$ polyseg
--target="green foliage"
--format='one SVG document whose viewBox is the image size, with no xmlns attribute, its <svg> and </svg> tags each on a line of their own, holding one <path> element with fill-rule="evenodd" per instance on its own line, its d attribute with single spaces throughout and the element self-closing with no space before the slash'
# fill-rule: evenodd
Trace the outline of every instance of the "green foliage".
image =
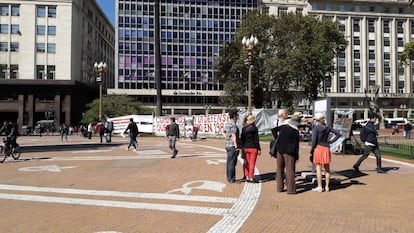
<svg viewBox="0 0 414 233">
<path fill-rule="evenodd" d="M 409 41 L 411 42 L 406 43 L 404 47 L 404 49 L 400 55 L 399 59 L 401 64 L 408 65 L 410 61 L 414 60 L 414 41 Z"/>
<path fill-rule="evenodd" d="M 229 106 L 233 107 L 242 105 L 247 102 L 246 98 L 248 67 L 245 63 L 248 57 L 241 43 L 243 36 L 255 35 L 259 41 L 253 52 L 252 60 L 253 70 L 252 75 L 253 103 L 256 108 L 272 107 L 272 99 L 278 99 L 280 104 L 290 107 L 299 96 L 312 100 L 316 99 L 321 84 L 327 74 L 332 73 L 332 61 L 335 56 L 336 47 L 347 44 L 342 33 L 338 31 L 337 23 L 330 21 L 323 21 L 310 16 L 305 16 L 293 14 L 288 14 L 277 17 L 264 14 L 257 10 L 245 14 L 233 41 L 225 45 L 215 66 L 217 72 L 216 81 L 224 84 L 226 95 L 220 99 Z"/>
<path fill-rule="evenodd" d="M 135 101 L 132 97 L 124 96 L 111 95 L 109 96 L 104 96 L 102 99 L 102 113 L 103 117 L 115 117 L 124 115 L 143 114 L 152 114 L 154 109 L 144 106 L 141 102 Z M 99 122 L 99 98 L 92 101 L 92 102 L 86 105 L 88 109 L 85 113 L 81 122 L 84 123 L 95 122 Z"/>
</svg>

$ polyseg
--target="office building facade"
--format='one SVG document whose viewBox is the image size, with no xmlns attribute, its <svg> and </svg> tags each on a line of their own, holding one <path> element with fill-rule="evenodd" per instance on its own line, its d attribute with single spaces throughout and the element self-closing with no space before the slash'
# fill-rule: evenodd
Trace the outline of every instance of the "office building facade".
<svg viewBox="0 0 414 233">
<path fill-rule="evenodd" d="M 243 14 L 258 7 L 258 0 L 232 0 L 226 1 L 198 0 L 160 0 L 161 57 L 161 67 L 163 115 L 176 114 L 189 114 L 220 113 L 225 110 L 225 106 L 220 106 L 218 97 L 223 94 L 223 84 L 213 82 L 214 76 L 213 63 L 224 43 L 232 40 Z M 145 105 L 152 106 L 156 105 L 156 81 L 154 73 L 155 67 L 155 16 L 154 1 L 139 1 L 117 0 L 116 5 L 117 16 L 116 21 L 117 32 L 116 39 L 116 53 L 115 88 L 108 90 L 108 94 L 126 94 L 134 97 Z"/>
<path fill-rule="evenodd" d="M 399 54 L 404 50 L 404 45 L 414 38 L 414 9 L 408 6 L 408 1 L 392 0 L 364 0 L 344 1 L 340 0 L 328 1 L 310 0 L 311 9 L 308 14 L 332 20 L 339 22 L 339 29 L 343 32 L 348 44 L 344 49 L 336 49 L 335 72 L 326 80 L 324 93 L 332 100 L 332 110 L 353 108 L 356 112 L 356 118 L 367 118 L 369 106 L 364 100 L 368 97 L 377 102 L 383 117 L 409 117 L 413 114 L 414 102 L 414 62 L 406 66 L 399 63 Z M 373 94 L 378 87 L 378 95 Z M 366 95 L 364 91 L 371 92 L 371 94 Z"/>
<path fill-rule="evenodd" d="M 409 117 L 414 107 L 414 63 L 407 66 L 401 66 L 398 61 L 399 53 L 403 50 L 404 44 L 414 38 L 414 20 L 413 9 L 408 7 L 407 1 L 393 0 L 356 0 L 352 1 L 286 0 L 237 1 L 161 1 L 162 94 L 164 114 L 198 114 L 206 112 L 221 112 L 225 106 L 218 106 L 218 96 L 222 94 L 223 86 L 213 82 L 214 73 L 212 66 L 215 57 L 220 55 L 219 50 L 223 43 L 232 39 L 243 13 L 258 7 L 273 16 L 293 12 L 336 21 L 348 42 L 348 46 L 340 46 L 333 52 L 336 56 L 333 62 L 333 72 L 327 75 L 320 94 L 321 98 L 330 97 L 332 110 L 355 110 L 354 118 L 367 118 L 369 109 L 368 99 L 376 100 L 384 117 Z M 115 87 L 108 93 L 132 95 L 148 106 L 156 104 L 156 81 L 154 75 L 154 3 L 150 1 L 135 1 L 117 0 L 117 21 Z M 303 109 L 310 109 L 305 100 L 299 107 Z M 369 92 L 375 92 L 375 87 L 379 88 L 378 95 Z"/>
<path fill-rule="evenodd" d="M 95 79 L 96 75 L 93 65 L 97 61 L 103 61 L 107 63 L 109 68 L 105 78 L 105 87 L 113 87 L 114 47 L 115 36 L 113 27 L 95 1 L 83 0 L 61 1 L 56 0 L 40 1 L 28 1 L 12 0 L 0 2 L 0 119 L 16 121 L 20 126 L 25 125 L 33 128 L 38 120 L 54 120 L 54 125 L 77 123 L 81 120 L 85 105 L 98 95 L 98 86 Z"/>
</svg>

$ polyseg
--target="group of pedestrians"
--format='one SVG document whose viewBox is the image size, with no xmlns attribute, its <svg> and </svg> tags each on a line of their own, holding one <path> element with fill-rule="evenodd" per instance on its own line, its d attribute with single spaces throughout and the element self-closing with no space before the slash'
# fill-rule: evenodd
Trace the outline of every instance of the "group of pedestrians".
<svg viewBox="0 0 414 233">
<path fill-rule="evenodd" d="M 228 183 L 236 183 L 235 169 L 237 162 L 237 158 L 240 154 L 244 161 L 243 168 L 244 177 L 241 179 L 247 182 L 258 182 L 254 178 L 254 171 L 257 158 L 261 153 L 258 128 L 256 126 L 256 119 L 253 115 L 249 115 L 244 119 L 241 134 L 237 124 L 239 117 L 238 113 L 235 111 L 229 113 L 230 120 L 225 125 L 222 133 L 225 140 L 225 148 L 227 155 L 226 175 Z M 299 143 L 300 139 L 298 126 L 300 125 L 303 117 L 300 112 L 296 112 L 288 119 L 288 112 L 285 108 L 278 111 L 279 118 L 274 122 L 272 130 L 272 136 L 276 146 L 276 152 L 272 155 L 277 159 L 276 178 L 276 186 L 278 192 L 283 192 L 286 184 L 286 190 L 288 194 L 296 194 L 295 174 L 296 170 L 296 164 L 299 159 Z M 338 140 L 341 136 L 340 132 L 327 124 L 325 115 L 321 113 L 317 113 L 314 117 L 310 155 L 309 160 L 316 168 L 317 185 L 311 191 L 320 192 L 330 192 L 330 167 L 331 159 L 330 144 Z M 354 172 L 360 172 L 359 167 L 372 151 L 377 159 L 377 173 L 385 173 L 381 165 L 381 156 L 378 145 L 377 136 L 377 132 L 379 127 L 377 114 L 370 114 L 370 120 L 365 127 L 368 137 L 365 143 L 365 149 L 363 153 L 353 166 Z M 325 181 L 323 186 L 322 173 L 324 169 L 325 177 Z M 336 135 L 331 138 L 331 134 Z"/>
</svg>

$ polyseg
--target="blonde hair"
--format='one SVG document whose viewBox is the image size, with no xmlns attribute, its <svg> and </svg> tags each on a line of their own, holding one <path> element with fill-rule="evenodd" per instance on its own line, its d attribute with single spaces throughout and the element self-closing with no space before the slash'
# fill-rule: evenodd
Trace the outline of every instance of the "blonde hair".
<svg viewBox="0 0 414 233">
<path fill-rule="evenodd" d="M 316 120 L 322 125 L 326 125 L 326 121 L 325 118 L 320 118 L 322 119 Z"/>
</svg>

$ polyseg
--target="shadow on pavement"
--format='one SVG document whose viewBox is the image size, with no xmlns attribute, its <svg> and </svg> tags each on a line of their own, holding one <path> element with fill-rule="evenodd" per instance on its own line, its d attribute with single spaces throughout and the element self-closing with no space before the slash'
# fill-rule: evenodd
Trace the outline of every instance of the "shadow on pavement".
<svg viewBox="0 0 414 233">
<path fill-rule="evenodd" d="M 270 173 L 260 174 L 259 177 L 260 177 L 259 181 L 263 183 L 263 182 L 267 182 L 275 180 L 276 176 L 276 172 L 272 172 Z"/>
<path fill-rule="evenodd" d="M 95 143 L 86 143 L 84 144 L 73 144 L 53 145 L 46 145 L 26 146 L 21 146 L 22 150 L 23 153 L 38 152 L 64 151 L 85 150 L 102 149 L 120 146 L 121 145 L 123 145 L 123 143 L 107 143 L 103 144 Z"/>
</svg>

